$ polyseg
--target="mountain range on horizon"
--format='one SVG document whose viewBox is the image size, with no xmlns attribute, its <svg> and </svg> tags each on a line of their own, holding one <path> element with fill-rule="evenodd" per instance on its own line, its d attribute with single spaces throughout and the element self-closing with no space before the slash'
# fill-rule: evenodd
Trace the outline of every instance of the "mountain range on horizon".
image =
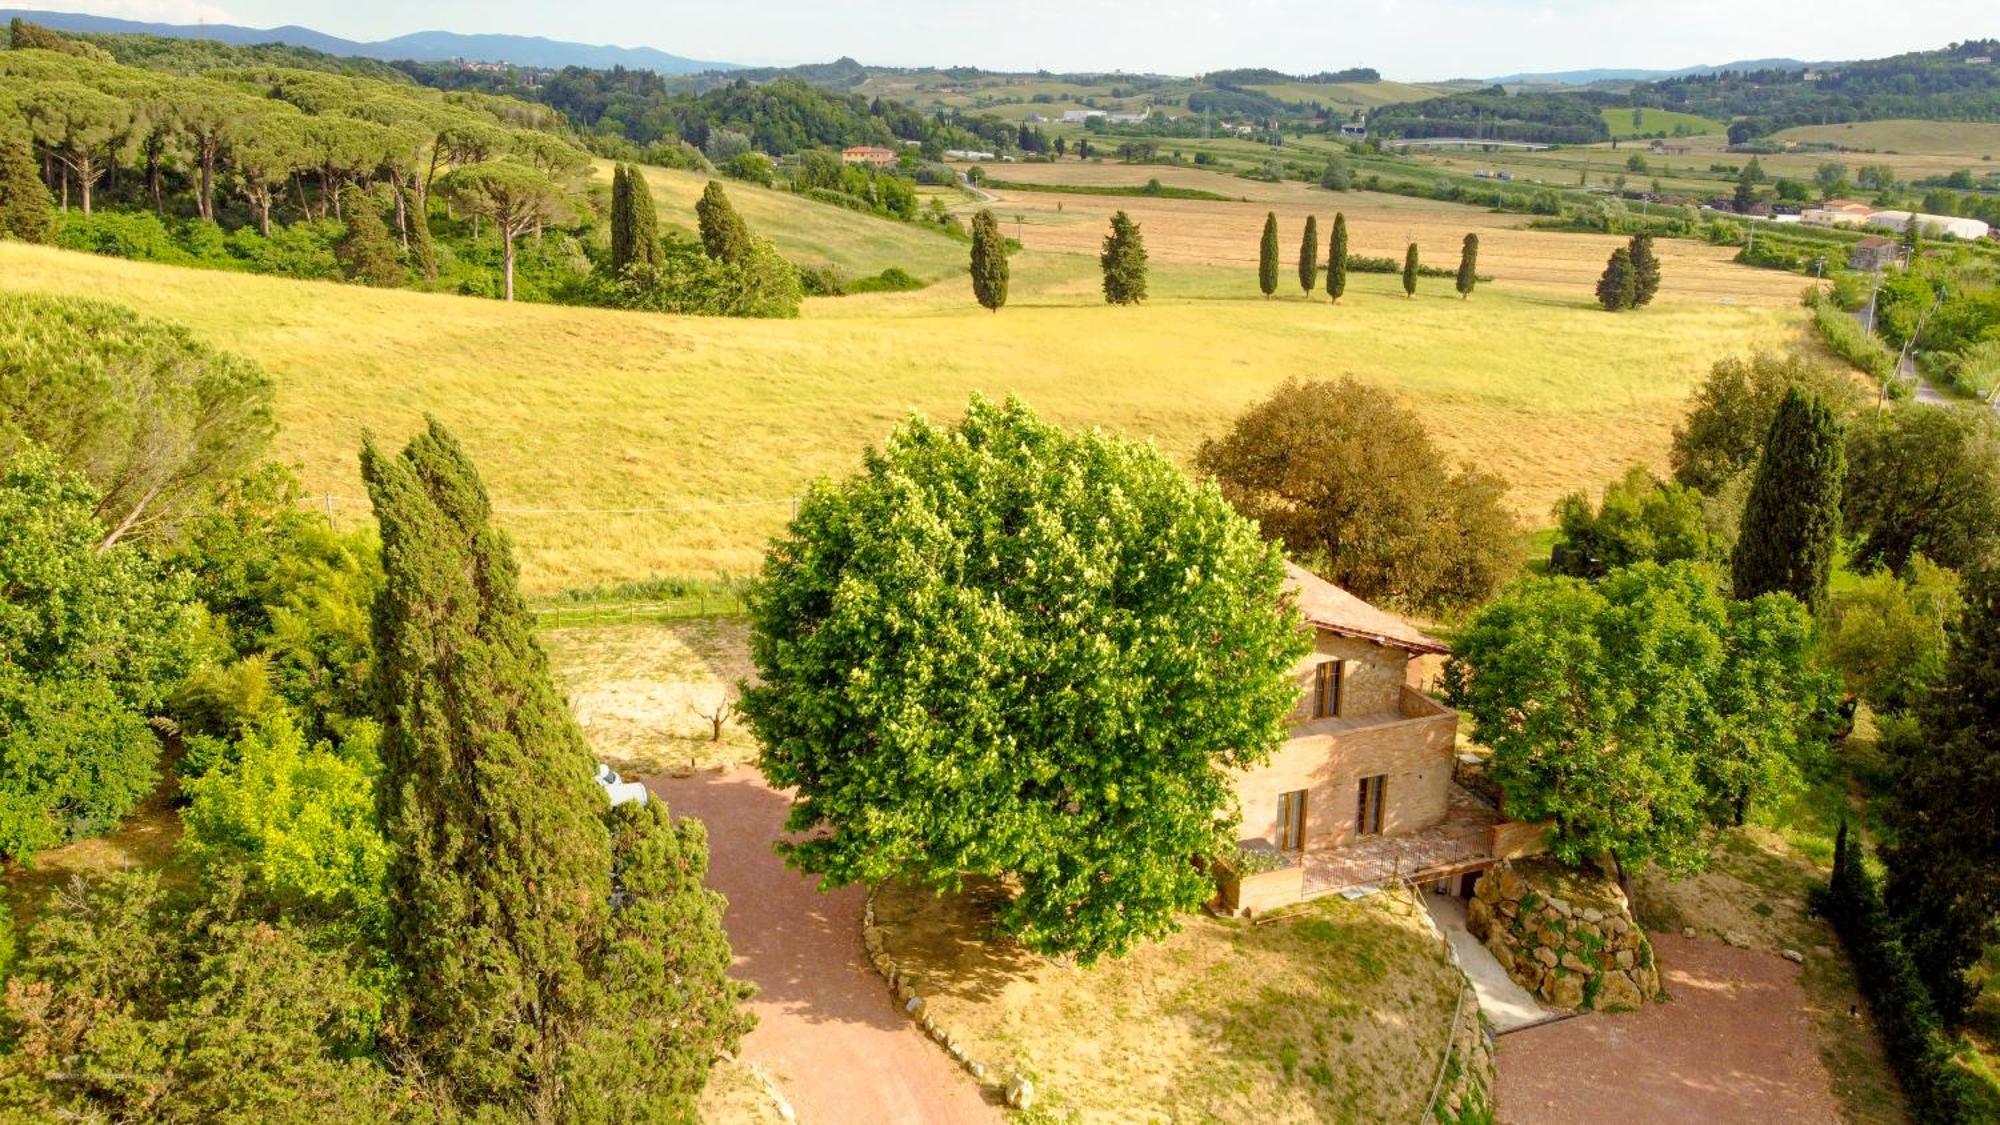
<svg viewBox="0 0 2000 1125">
<path fill-rule="evenodd" d="M 208 39 L 239 46 L 273 43 L 306 48 L 337 56 L 430 62 L 458 59 L 548 68 L 572 67 L 647 69 L 666 76 L 746 68 L 734 63 L 693 59 L 654 48 L 588 44 L 509 34 L 468 34 L 436 30 L 416 32 L 379 41 L 354 41 L 295 24 L 263 29 L 231 24 L 176 24 L 139 21 L 82 13 L 0 8 L 0 21 L 17 17 L 60 31 Z M 1795 69 L 1816 65 L 1792 58 L 1769 58 L 1673 69 L 1599 68 L 1513 74 L 1474 80 L 1504 85 L 1537 84 L 1581 86 L 1607 82 L 1634 82 L 1717 73 L 1724 70 Z"/>
<path fill-rule="evenodd" d="M 320 51 L 335 56 L 430 62 L 458 59 L 552 68 L 570 65 L 603 69 L 618 66 L 675 75 L 739 68 L 733 63 L 692 59 L 653 48 L 582 44 L 532 36 L 422 31 L 374 42 L 353 41 L 297 25 L 261 29 L 229 24 L 174 24 L 137 21 L 79 13 L 0 8 L 0 22 L 17 17 L 59 31 L 111 34 L 138 34 L 180 38 L 203 38 L 238 46 L 275 43 Z"/>
</svg>

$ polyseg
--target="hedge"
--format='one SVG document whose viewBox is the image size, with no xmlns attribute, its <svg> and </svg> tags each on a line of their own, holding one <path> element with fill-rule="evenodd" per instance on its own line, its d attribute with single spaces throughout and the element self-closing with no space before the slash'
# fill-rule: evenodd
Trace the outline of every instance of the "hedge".
<svg viewBox="0 0 2000 1125">
<path fill-rule="evenodd" d="M 1913 1119 L 1950 1125 L 1976 1120 L 1969 1077 L 1953 1063 L 1953 1050 L 1912 955 L 1902 942 L 1874 877 L 1862 865 L 1863 844 L 1850 840 L 1844 819 L 1836 836 L 1833 873 L 1825 889 L 1815 889 L 1814 904 L 1831 922 L 1851 956 L 1861 988 L 1879 1027 L 1887 1054 L 1902 1084 Z"/>
</svg>

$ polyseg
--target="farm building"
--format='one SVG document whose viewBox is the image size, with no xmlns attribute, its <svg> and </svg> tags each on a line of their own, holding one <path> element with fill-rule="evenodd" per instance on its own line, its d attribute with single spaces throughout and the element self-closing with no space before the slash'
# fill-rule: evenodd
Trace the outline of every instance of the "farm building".
<svg viewBox="0 0 2000 1125">
<path fill-rule="evenodd" d="M 1893 265 L 1900 260 L 1900 245 L 1897 241 L 1880 237 L 1867 237 L 1856 244 L 1851 251 L 1848 263 L 1850 269 L 1870 271 L 1880 270 Z"/>
<path fill-rule="evenodd" d="M 868 165 L 883 167 L 895 163 L 897 159 L 897 153 L 889 148 L 869 145 L 856 145 L 844 149 L 841 154 L 843 163 L 849 165 Z"/>
<path fill-rule="evenodd" d="M 1803 213 L 1803 221 L 1809 224 L 1824 226 L 1853 225 L 1864 225 L 1875 209 L 1868 205 L 1849 199 L 1828 199 L 1818 206 L 1805 209 Z"/>
<path fill-rule="evenodd" d="M 1447 654 L 1446 646 L 1405 622 L 1297 566 L 1287 566 L 1287 587 L 1314 633 L 1314 651 L 1292 670 L 1300 695 L 1289 737 L 1265 763 L 1241 772 L 1232 780 L 1242 824 L 1239 848 L 1269 870 L 1217 870 L 1225 909 L 1258 911 L 1351 887 L 1402 878 L 1436 880 L 1485 870 L 1501 859 L 1539 849 L 1540 827 L 1507 821 L 1497 804 L 1455 781 L 1457 714 L 1417 688 L 1425 661 Z"/>
<path fill-rule="evenodd" d="M 1693 149 L 1691 145 L 1683 143 L 1671 143 L 1660 140 L 1653 140 L 1650 150 L 1652 155 L 1687 155 L 1692 153 Z"/>
<path fill-rule="evenodd" d="M 1922 233 L 1930 237 L 1950 237 L 1969 241 L 1985 238 L 1991 228 L 1982 220 L 1904 211 L 1875 211 L 1868 216 L 1866 225 L 1877 226 L 1900 232 L 1904 230 L 1914 217 Z"/>
</svg>

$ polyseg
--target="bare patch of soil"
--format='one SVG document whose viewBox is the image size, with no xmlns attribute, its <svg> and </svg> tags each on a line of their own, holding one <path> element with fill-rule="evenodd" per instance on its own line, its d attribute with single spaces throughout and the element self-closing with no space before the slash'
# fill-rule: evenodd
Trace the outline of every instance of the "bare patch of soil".
<svg viewBox="0 0 2000 1125">
<path fill-rule="evenodd" d="M 738 682 L 752 675 L 746 618 L 720 617 L 670 621 L 625 621 L 544 628 L 539 634 L 558 683 L 597 755 L 623 772 L 638 774 L 689 773 L 699 769 L 724 768 L 755 760 L 758 745 L 733 711 Z M 726 706 L 718 740 L 712 716 Z"/>
</svg>

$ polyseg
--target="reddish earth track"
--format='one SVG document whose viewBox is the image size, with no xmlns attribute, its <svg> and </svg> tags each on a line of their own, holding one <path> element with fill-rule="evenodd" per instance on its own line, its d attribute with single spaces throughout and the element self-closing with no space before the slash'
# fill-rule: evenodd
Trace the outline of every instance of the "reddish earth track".
<svg viewBox="0 0 2000 1125">
<path fill-rule="evenodd" d="M 1671 1000 L 1633 1013 L 1591 1015 L 1513 1032 L 1499 1039 L 1497 1092 L 1500 1121 L 1543 1125 L 1699 1123 L 1706 1125 L 1838 1122 L 1839 1115 L 1828 1074 L 1817 1056 L 1796 966 L 1774 955 L 1671 935 L 1652 937 Z"/>
<path fill-rule="evenodd" d="M 999 1111 L 985 1102 L 973 1083 L 895 1007 L 883 981 L 866 962 L 859 937 L 863 892 L 853 886 L 829 895 L 818 893 L 814 881 L 786 868 L 771 848 L 779 836 L 790 798 L 769 788 L 755 768 L 646 782 L 676 816 L 692 816 L 706 822 L 710 843 L 709 885 L 730 900 L 724 919 L 735 954 L 735 975 L 759 986 L 750 1006 L 760 1023 L 744 1042 L 741 1056 L 760 1065 L 775 1079 L 803 1122 L 938 1123 L 998 1121 Z"/>
</svg>

